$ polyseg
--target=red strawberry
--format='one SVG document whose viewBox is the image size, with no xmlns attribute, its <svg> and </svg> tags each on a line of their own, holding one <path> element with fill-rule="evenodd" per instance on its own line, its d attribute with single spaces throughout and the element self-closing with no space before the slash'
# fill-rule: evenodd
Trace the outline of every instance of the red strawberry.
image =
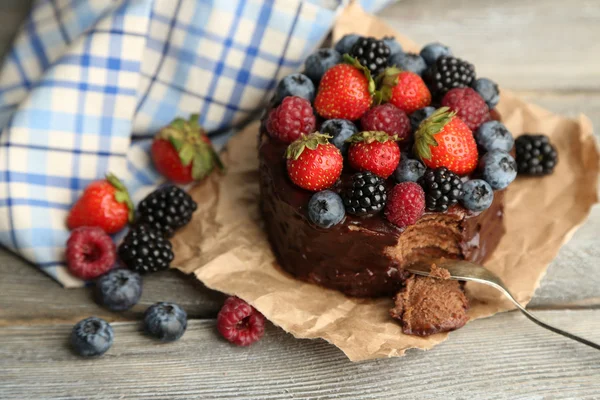
<svg viewBox="0 0 600 400">
<path fill-rule="evenodd" d="M 410 114 L 417 110 L 430 105 L 431 103 L 431 94 L 425 83 L 421 77 L 413 72 L 403 71 L 395 67 L 391 67 L 386 69 L 381 76 L 377 78 L 381 85 L 378 101 L 389 102 L 405 112 L 406 114 Z"/>
<path fill-rule="evenodd" d="M 340 177 L 343 165 L 343 158 L 339 149 L 327 141 L 330 136 L 317 133 L 302 137 L 288 146 L 286 154 L 287 160 L 287 168 L 288 174 L 293 183 L 304 189 L 312 191 L 319 191 L 328 188 L 334 184 Z"/>
<path fill-rule="evenodd" d="M 344 59 L 346 63 L 336 65 L 327 70 L 323 76 L 320 82 L 314 104 L 317 113 L 326 119 L 340 119 L 355 120 L 359 118 L 368 110 L 372 103 L 372 96 L 375 90 L 375 85 L 371 77 L 369 70 L 364 67 L 355 59 L 345 54 Z"/>
<path fill-rule="evenodd" d="M 397 136 L 391 136 L 384 132 L 378 131 L 367 131 L 355 134 L 348 139 L 351 144 L 348 151 L 348 160 L 352 168 L 361 171 L 369 171 L 378 176 L 384 178 L 388 178 L 394 171 L 398 165 L 400 158 L 400 149 L 396 142 Z"/>
<path fill-rule="evenodd" d="M 384 214 L 389 221 L 399 227 L 404 227 L 415 224 L 423 214 L 425 209 L 425 195 L 424 191 L 420 185 L 414 182 L 404 182 L 397 185 L 390 191 Z"/>
<path fill-rule="evenodd" d="M 208 175 L 216 166 L 220 169 L 224 169 L 221 162 L 204 130 L 198 125 L 198 114 L 193 114 L 188 121 L 178 117 L 168 125 L 160 130 L 151 147 L 151 154 L 154 165 L 158 172 L 173 182 L 183 184 L 202 179 Z"/>
<path fill-rule="evenodd" d="M 113 234 L 123 229 L 127 223 L 133 221 L 134 215 L 134 206 L 124 185 L 115 175 L 109 173 L 104 180 L 92 182 L 84 191 L 82 195 L 72 207 L 67 219 L 67 227 L 72 230 L 84 226 L 100 228 L 109 234 Z"/>
<path fill-rule="evenodd" d="M 476 168 L 478 161 L 478 155 L 477 146 L 472 133 L 468 126 L 453 112 L 446 107 L 442 107 L 421 123 L 415 135 L 415 152 L 429 168 L 445 167 L 459 175 L 466 175 L 472 172 Z"/>
</svg>

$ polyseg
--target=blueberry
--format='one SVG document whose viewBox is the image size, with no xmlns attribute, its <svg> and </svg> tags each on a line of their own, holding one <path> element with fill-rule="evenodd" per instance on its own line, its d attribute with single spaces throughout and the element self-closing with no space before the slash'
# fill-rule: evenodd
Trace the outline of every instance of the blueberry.
<svg viewBox="0 0 600 400">
<path fill-rule="evenodd" d="M 479 179 L 475 179 L 464 182 L 462 187 L 463 191 L 463 195 L 461 198 L 461 202 L 465 208 L 477 212 L 486 210 L 492 203 L 494 196 L 492 187 L 486 181 Z"/>
<path fill-rule="evenodd" d="M 307 58 L 305 62 L 305 75 L 309 77 L 314 83 L 319 82 L 324 73 L 330 68 L 342 61 L 342 55 L 335 50 L 328 48 L 324 48 L 318 50 Z"/>
<path fill-rule="evenodd" d="M 113 311 L 121 311 L 126 310 L 134 306 L 140 299 L 142 292 L 142 280 L 140 275 L 133 271 L 126 269 L 114 269 L 109 272 L 101 276 L 96 282 L 95 292 L 98 303 Z"/>
<path fill-rule="evenodd" d="M 439 57 L 444 56 L 453 56 L 452 52 L 450 48 L 440 43 L 432 43 L 428 44 L 421 49 L 420 55 L 424 60 L 428 66 L 433 65 Z"/>
<path fill-rule="evenodd" d="M 70 339 L 73 350 L 78 354 L 85 357 L 92 356 L 98 356 L 103 354 L 113 345 L 114 333 L 112 328 L 105 320 L 95 317 L 90 317 L 77 323 L 73 328 Z"/>
<path fill-rule="evenodd" d="M 425 62 L 421 56 L 417 54 L 407 53 L 398 53 L 391 56 L 390 59 L 389 64 L 397 67 L 403 70 L 413 72 L 419 75 L 423 75 L 427 68 L 427 66 Z"/>
<path fill-rule="evenodd" d="M 505 126 L 505 125 L 498 121 L 489 121 L 479 126 L 475 133 L 475 137 L 477 144 L 487 151 L 498 150 L 509 152 L 512 148 L 514 144 L 514 139 L 512 135 Z"/>
<path fill-rule="evenodd" d="M 411 125 L 412 132 L 416 132 L 421 122 L 430 116 L 435 110 L 435 108 L 430 106 L 429 106 L 422 108 L 413 112 L 409 117 Z"/>
<path fill-rule="evenodd" d="M 178 340 L 184 333 L 187 327 L 187 314 L 180 306 L 174 303 L 160 302 L 149 307 L 144 314 L 144 329 L 147 334 L 164 342 L 170 342 Z"/>
<path fill-rule="evenodd" d="M 344 36 L 335 44 L 335 45 L 334 49 L 340 54 L 349 54 L 351 49 L 361 36 L 356 34 L 348 34 Z"/>
<path fill-rule="evenodd" d="M 397 182 L 400 183 L 408 181 L 415 182 L 426 172 L 426 168 L 420 161 L 413 159 L 409 158 L 403 154 L 397 167 L 394 172 L 394 176 Z"/>
<path fill-rule="evenodd" d="M 275 94 L 273 99 L 274 105 L 279 104 L 286 96 L 296 96 L 304 98 L 312 102 L 315 95 L 315 88 L 313 82 L 305 75 L 298 73 L 294 73 L 283 78 L 279 83 L 275 91 Z"/>
<path fill-rule="evenodd" d="M 394 37 L 390 36 L 383 38 L 383 42 L 387 45 L 390 50 L 390 55 L 392 55 L 403 52 L 403 49 L 401 45 Z"/>
<path fill-rule="evenodd" d="M 494 190 L 498 190 L 506 188 L 515 178 L 517 174 L 516 162 L 512 156 L 506 152 L 499 150 L 493 150 L 487 153 L 480 159 L 479 166 L 484 180 L 489 183 Z"/>
<path fill-rule="evenodd" d="M 330 228 L 343 220 L 345 216 L 345 210 L 343 202 L 340 196 L 336 193 L 330 190 L 324 190 L 313 195 L 309 201 L 308 206 L 308 217 L 314 224 L 322 228 Z"/>
<path fill-rule="evenodd" d="M 484 99 L 490 109 L 493 109 L 498 103 L 500 98 L 498 85 L 493 81 L 487 78 L 479 78 L 473 83 L 473 87 L 476 92 Z"/>
<path fill-rule="evenodd" d="M 342 119 L 332 119 L 324 122 L 321 126 L 320 133 L 327 134 L 331 136 L 330 142 L 336 146 L 341 151 L 343 155 L 346 155 L 348 150 L 349 144 L 345 142 L 349 137 L 358 132 L 358 129 L 355 124 L 348 120 Z"/>
</svg>

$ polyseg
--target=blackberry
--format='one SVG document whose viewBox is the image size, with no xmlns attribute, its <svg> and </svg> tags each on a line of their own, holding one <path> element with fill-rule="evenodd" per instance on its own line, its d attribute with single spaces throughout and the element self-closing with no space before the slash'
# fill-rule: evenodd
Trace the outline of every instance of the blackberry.
<svg viewBox="0 0 600 400">
<path fill-rule="evenodd" d="M 387 199 L 385 180 L 369 172 L 360 172 L 352 176 L 352 186 L 347 188 L 342 195 L 343 202 L 347 213 L 360 216 L 377 213 L 385 206 Z"/>
<path fill-rule="evenodd" d="M 426 79 L 430 87 L 431 91 L 441 98 L 450 90 L 454 88 L 458 88 L 469 87 L 475 79 L 475 67 L 470 63 L 451 56 L 440 56 L 426 73 Z"/>
<path fill-rule="evenodd" d="M 455 174 L 444 167 L 439 167 L 434 170 L 428 169 L 418 182 L 422 187 L 425 193 L 426 208 L 431 211 L 438 211 L 443 212 L 448 210 L 448 208 L 457 203 L 463 194 L 462 180 Z"/>
<path fill-rule="evenodd" d="M 148 226 L 158 233 L 160 233 L 167 237 L 171 237 L 175 230 L 185 225 L 190 222 L 193 213 L 197 208 L 196 202 L 183 190 L 173 185 L 160 188 L 151 193 L 138 204 L 138 214 L 139 222 Z"/>
<path fill-rule="evenodd" d="M 174 256 L 171 243 L 159 233 L 154 231 L 146 225 L 137 225 L 130 230 L 118 249 L 118 254 L 121 261 L 130 269 L 140 273 L 156 272 L 157 271 L 167 269 Z"/>
<path fill-rule="evenodd" d="M 555 148 L 550 142 L 547 136 L 539 134 L 537 135 L 522 135 L 516 139 L 516 158 L 518 173 L 526 175 L 547 175 L 552 173 L 558 161 L 557 152 Z"/>
<path fill-rule="evenodd" d="M 391 53 L 390 49 L 383 40 L 378 40 L 371 37 L 360 37 L 353 46 L 350 52 L 350 55 L 356 58 L 360 64 L 368 68 L 373 76 L 374 77 L 386 67 Z"/>
</svg>

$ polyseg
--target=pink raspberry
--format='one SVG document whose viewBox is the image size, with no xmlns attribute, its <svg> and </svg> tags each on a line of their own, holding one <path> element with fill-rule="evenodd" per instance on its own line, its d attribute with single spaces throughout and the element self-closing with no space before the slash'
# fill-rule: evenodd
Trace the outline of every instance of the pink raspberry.
<svg viewBox="0 0 600 400">
<path fill-rule="evenodd" d="M 384 213 L 386 217 L 390 222 L 399 227 L 406 227 L 415 224 L 419 218 L 423 215 L 425 207 L 425 194 L 421 186 L 414 182 L 403 182 L 395 186 L 388 195 L 388 199 Z"/>
<path fill-rule="evenodd" d="M 310 134 L 315 131 L 316 121 L 311 104 L 308 100 L 297 96 L 289 96 L 284 98 L 281 104 L 270 111 L 266 123 L 266 128 L 271 137 L 278 139 L 286 143 L 290 143 L 296 140 L 301 136 Z"/>
<path fill-rule="evenodd" d="M 116 250 L 115 245 L 109 235 L 104 232 L 100 227 L 81 227 L 72 231 L 70 236 L 67 242 L 66 255 L 67 264 L 70 271 L 74 276 L 87 280 L 96 278 L 108 271 L 113 267 L 116 257 Z"/>
<path fill-rule="evenodd" d="M 442 106 L 448 107 L 452 110 L 456 112 L 459 117 L 463 120 L 472 131 L 474 131 L 482 124 L 490 120 L 491 119 L 489 107 L 487 105 L 484 99 L 472 88 L 454 88 L 445 95 L 442 100 Z"/>
<path fill-rule="evenodd" d="M 410 121 L 405 112 L 390 103 L 380 105 L 376 106 L 367 111 L 361 118 L 362 131 L 382 131 L 387 133 L 390 135 L 398 135 L 398 139 L 405 139 L 409 137 L 411 129 Z"/>
<path fill-rule="evenodd" d="M 263 336 L 265 327 L 265 319 L 263 315 L 243 300 L 235 296 L 231 296 L 226 300 L 217 317 L 217 329 L 225 339 L 234 344 L 241 346 L 248 346 L 257 341 Z"/>
</svg>

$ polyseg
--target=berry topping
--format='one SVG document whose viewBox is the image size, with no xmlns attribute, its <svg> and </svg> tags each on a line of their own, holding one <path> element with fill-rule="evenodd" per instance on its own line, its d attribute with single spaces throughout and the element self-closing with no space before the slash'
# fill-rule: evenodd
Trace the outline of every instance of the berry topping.
<svg viewBox="0 0 600 400">
<path fill-rule="evenodd" d="M 119 247 L 118 252 L 119 258 L 128 268 L 140 273 L 147 273 L 167 269 L 174 257 L 171 244 L 164 236 L 145 225 L 137 225 L 130 230 Z"/>
<path fill-rule="evenodd" d="M 73 328 L 70 338 L 72 348 L 77 354 L 85 357 L 96 356 L 100 356 L 110 349 L 113 343 L 114 337 L 114 333 L 113 329 L 105 320 L 95 317 L 90 317 L 77 323 Z"/>
<path fill-rule="evenodd" d="M 475 68 L 472 64 L 455 57 L 449 56 L 440 56 L 430 68 L 426 74 L 428 77 L 428 82 L 431 86 L 432 91 L 440 98 L 446 94 L 450 90 L 454 88 L 469 87 L 475 79 Z"/>
<path fill-rule="evenodd" d="M 294 184 L 304 189 L 312 191 L 319 191 L 330 187 L 339 179 L 343 166 L 343 158 L 339 149 L 327 141 L 330 136 L 316 133 L 301 138 L 289 145 L 286 152 L 287 162 L 287 169 L 288 175 Z"/>
<path fill-rule="evenodd" d="M 395 185 L 390 192 L 388 201 L 384 213 L 386 218 L 395 225 L 402 228 L 415 224 L 424 213 L 425 203 L 425 195 L 422 188 L 417 184 L 413 182 L 405 182 Z"/>
<path fill-rule="evenodd" d="M 342 60 L 341 54 L 335 50 L 330 48 L 323 48 L 318 50 L 307 58 L 305 62 L 305 75 L 315 82 L 319 82 L 324 73 L 333 66 L 340 63 Z"/>
<path fill-rule="evenodd" d="M 394 177 L 398 183 L 406 182 L 407 181 L 415 182 L 426 172 L 426 167 L 422 163 L 417 160 L 408 158 L 407 154 L 402 154 L 399 165 L 394 172 Z"/>
<path fill-rule="evenodd" d="M 409 116 L 412 131 L 416 133 L 421 122 L 430 116 L 435 112 L 435 107 L 428 106 L 415 111 Z"/>
<path fill-rule="evenodd" d="M 489 183 L 493 190 L 500 190 L 505 188 L 516 178 L 517 172 L 517 166 L 513 157 L 506 152 L 499 150 L 493 150 L 484 155 L 479 162 L 479 167 L 483 180 Z"/>
<path fill-rule="evenodd" d="M 422 187 L 425 193 L 426 206 L 429 211 L 438 211 L 443 212 L 448 210 L 451 206 L 455 204 L 462 198 L 463 192 L 461 179 L 455 174 L 443 166 L 434 170 L 428 169 L 418 182 Z"/>
<path fill-rule="evenodd" d="M 300 97 L 293 96 L 284 98 L 281 104 L 269 112 L 266 122 L 266 129 L 270 136 L 286 143 L 290 143 L 296 140 L 300 137 L 311 133 L 315 130 L 316 120 L 311 105 L 309 101 Z"/>
<path fill-rule="evenodd" d="M 95 296 L 98 303 L 111 310 L 116 311 L 121 311 L 129 309 L 139 302 L 142 292 L 142 279 L 138 273 L 125 269 L 114 269 L 98 278 L 95 284 Z"/>
<path fill-rule="evenodd" d="M 539 134 L 537 135 L 523 135 L 517 138 L 516 143 L 516 155 L 518 170 L 518 174 L 531 175 L 547 175 L 552 173 L 558 161 L 557 152 L 555 148 L 550 142 L 547 136 Z"/>
<path fill-rule="evenodd" d="M 311 222 L 322 228 L 330 228 L 343 220 L 345 216 L 344 204 L 340 196 L 335 192 L 327 190 L 316 193 L 312 196 L 308 204 L 308 216 Z"/>
<path fill-rule="evenodd" d="M 400 53 L 404 52 L 403 51 L 402 45 L 392 36 L 387 36 L 382 39 L 385 44 L 387 45 L 390 50 L 390 54 L 393 55 Z"/>
<path fill-rule="evenodd" d="M 338 52 L 343 55 L 345 54 L 349 54 L 352 48 L 361 36 L 356 34 L 346 34 L 336 43 L 334 49 Z"/>
<path fill-rule="evenodd" d="M 171 237 L 175 231 L 189 223 L 197 206 L 196 202 L 183 190 L 173 185 L 170 185 L 160 188 L 151 193 L 138 204 L 138 214 L 139 222 L 148 226 L 158 233 L 164 234 L 167 237 Z"/>
<path fill-rule="evenodd" d="M 482 97 L 490 109 L 493 109 L 498 103 L 500 98 L 499 93 L 499 89 L 497 84 L 491 80 L 487 78 L 478 78 L 472 85 L 473 89 Z"/>
<path fill-rule="evenodd" d="M 459 175 L 465 175 L 470 173 L 476 168 L 478 160 L 478 151 L 472 132 L 464 122 L 446 107 L 437 110 L 429 117 L 421 123 L 415 134 L 415 152 L 429 168 L 445 167 Z"/>
<path fill-rule="evenodd" d="M 351 167 L 359 171 L 369 171 L 380 177 L 385 178 L 389 177 L 395 170 L 400 160 L 400 150 L 396 142 L 397 136 L 391 136 L 384 132 L 378 131 L 366 131 L 355 134 L 347 140 L 351 143 L 348 153 L 348 160 Z"/>
<path fill-rule="evenodd" d="M 356 58 L 360 64 L 368 68 L 372 75 L 375 76 L 382 71 L 387 65 L 391 53 L 390 49 L 383 40 L 379 40 L 371 37 L 360 37 L 353 46 L 350 52 L 350 55 Z"/>
<path fill-rule="evenodd" d="M 331 136 L 330 142 L 340 150 L 346 156 L 349 145 L 346 140 L 354 134 L 358 132 L 358 130 L 355 124 L 348 120 L 340 119 L 332 119 L 324 122 L 321 126 L 320 133 Z"/>
<path fill-rule="evenodd" d="M 343 200 L 347 213 L 359 216 L 373 214 L 382 210 L 386 203 L 387 199 L 385 180 L 369 172 L 362 172 L 352 175 L 352 186 L 345 189 L 342 195 Z"/>
<path fill-rule="evenodd" d="M 145 332 L 150 336 L 165 342 L 172 342 L 181 338 L 185 332 L 187 327 L 187 313 L 178 305 L 174 303 L 160 302 L 151 306 L 145 311 L 143 323 Z"/>
<path fill-rule="evenodd" d="M 449 91 L 442 99 L 442 106 L 447 107 L 456 112 L 458 117 L 462 119 L 473 132 L 483 123 L 490 120 L 489 108 L 481 96 L 471 88 L 456 88 Z"/>
<path fill-rule="evenodd" d="M 278 84 L 272 101 L 273 105 L 279 105 L 283 99 L 290 96 L 294 96 L 303 98 L 311 102 L 314 100 L 315 94 L 315 87 L 311 79 L 300 73 L 294 73 L 283 78 Z"/>
<path fill-rule="evenodd" d="M 421 49 L 420 55 L 424 60 L 428 66 L 433 65 L 440 57 L 445 56 L 452 56 L 452 52 L 451 52 L 450 48 L 440 43 L 432 43 L 428 44 Z"/>
<path fill-rule="evenodd" d="M 480 147 L 486 151 L 499 150 L 509 152 L 512 148 L 514 144 L 514 139 L 512 135 L 504 125 L 498 121 L 489 121 L 482 124 L 475 133 L 475 140 Z"/>
<path fill-rule="evenodd" d="M 427 65 L 423 58 L 420 55 L 411 53 L 398 53 L 393 55 L 390 59 L 389 64 L 402 70 L 414 73 L 420 76 L 424 74 L 427 68 Z"/>
<path fill-rule="evenodd" d="M 406 113 L 390 103 L 386 103 L 372 108 L 361 117 L 361 126 L 364 131 L 382 131 L 390 135 L 396 135 L 399 140 L 407 139 L 411 133 L 410 122 Z"/>
<path fill-rule="evenodd" d="M 473 179 L 475 180 L 470 180 L 463 184 L 463 195 L 460 200 L 464 207 L 472 211 L 478 212 L 486 210 L 492 204 L 494 196 L 492 187 L 485 181 L 480 179 Z"/>
<path fill-rule="evenodd" d="M 72 231 L 66 246 L 66 261 L 70 272 L 75 276 L 85 280 L 94 279 L 110 270 L 114 265 L 116 257 L 115 245 L 110 237 L 101 229 L 97 227 L 81 227 Z"/>
<path fill-rule="evenodd" d="M 263 315 L 243 300 L 235 296 L 231 296 L 226 300 L 217 317 L 217 328 L 223 337 L 230 342 L 239 346 L 248 346 L 259 340 L 264 335 L 265 325 L 265 319 Z"/>
<path fill-rule="evenodd" d="M 419 109 L 430 105 L 431 101 L 431 94 L 429 90 L 421 77 L 413 72 L 405 71 L 401 71 L 395 67 L 386 68 L 384 75 L 380 76 L 381 89 L 377 94 L 377 100 L 385 102 L 388 101 L 406 113 L 410 114 Z"/>
</svg>

